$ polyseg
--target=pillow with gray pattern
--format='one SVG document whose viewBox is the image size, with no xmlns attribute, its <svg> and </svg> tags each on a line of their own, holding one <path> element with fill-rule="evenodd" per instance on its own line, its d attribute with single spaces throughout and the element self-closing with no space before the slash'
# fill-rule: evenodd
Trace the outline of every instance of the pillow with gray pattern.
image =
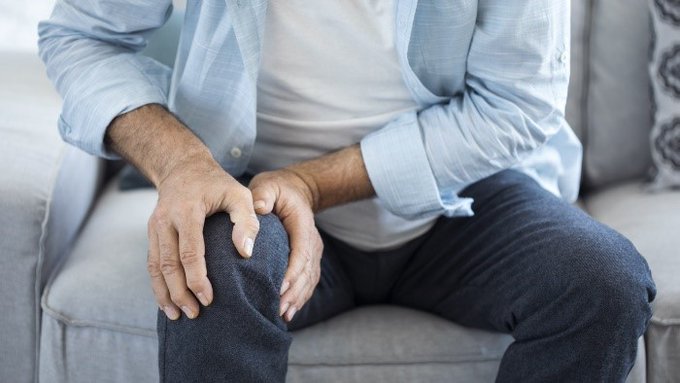
<svg viewBox="0 0 680 383">
<path fill-rule="evenodd" d="M 653 179 L 650 185 L 650 190 L 661 190 L 671 188 L 680 188 L 680 0 L 649 0 L 652 8 L 653 45 L 650 54 L 650 71 L 652 87 L 653 113 L 654 122 L 650 137 L 651 149 L 654 167 L 653 172 Z"/>
</svg>

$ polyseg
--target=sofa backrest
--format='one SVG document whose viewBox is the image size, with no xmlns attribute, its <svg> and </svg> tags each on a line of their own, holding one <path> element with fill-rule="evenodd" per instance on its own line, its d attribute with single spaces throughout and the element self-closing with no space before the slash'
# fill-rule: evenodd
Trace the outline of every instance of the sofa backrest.
<svg viewBox="0 0 680 383">
<path fill-rule="evenodd" d="M 651 110 L 650 81 L 648 75 L 648 63 L 651 33 L 647 0 L 572 0 L 572 74 L 567 110 L 567 118 L 584 145 L 583 188 L 587 190 L 620 181 L 644 176 L 650 167 L 649 133 L 651 128 Z"/>
<path fill-rule="evenodd" d="M 647 0 L 572 0 L 572 45 L 571 62 L 572 74 L 567 109 L 567 119 L 584 145 L 583 189 L 587 190 L 620 181 L 644 176 L 651 165 L 648 134 L 651 128 L 651 102 L 647 63 L 651 37 Z M 166 25 L 153 36 L 145 53 L 168 65 L 172 65 L 183 18 L 184 0 L 175 0 L 175 11 Z"/>
</svg>

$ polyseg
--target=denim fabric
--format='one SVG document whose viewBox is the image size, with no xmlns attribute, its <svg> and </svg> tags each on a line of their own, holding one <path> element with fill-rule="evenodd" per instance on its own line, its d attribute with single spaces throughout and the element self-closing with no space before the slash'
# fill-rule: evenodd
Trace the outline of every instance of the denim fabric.
<svg viewBox="0 0 680 383">
<path fill-rule="evenodd" d="M 291 339 L 284 322 L 279 316 L 279 291 L 286 267 L 289 250 L 287 235 L 279 220 L 272 215 L 262 216 L 260 233 L 253 250 L 253 257 L 247 260 L 240 257 L 233 246 L 231 232 L 233 225 L 226 214 L 216 214 L 206 220 L 204 230 L 208 276 L 214 288 L 214 302 L 208 307 L 202 308 L 198 319 L 190 320 L 183 316 L 178 321 L 171 321 L 160 312 L 158 318 L 160 382 L 284 382 L 287 366 L 287 357 Z"/>
<path fill-rule="evenodd" d="M 627 239 L 542 188 L 526 175 L 509 169 L 465 188 L 462 194 L 475 199 L 474 217 L 440 218 L 431 231 L 395 250 L 368 253 L 357 250 L 325 234 L 321 280 L 311 300 L 296 316 L 289 329 L 305 327 L 357 306 L 378 303 L 402 305 L 434 313 L 463 325 L 512 334 L 515 339 L 504 355 L 497 378 L 498 382 L 565 382 L 582 381 L 623 382 L 633 365 L 639 336 L 644 333 L 651 314 L 650 304 L 656 292 L 647 263 Z M 262 230 L 256 241 L 254 256 L 249 260 L 240 260 L 229 240 L 231 223 L 223 214 L 206 221 L 206 244 L 209 274 L 215 288 L 215 303 L 194 320 L 169 321 L 159 312 L 159 325 L 161 382 L 221 381 L 247 382 L 284 381 L 289 336 L 278 314 L 278 288 L 286 266 L 287 238 L 278 220 L 272 216 L 262 217 Z"/>
</svg>

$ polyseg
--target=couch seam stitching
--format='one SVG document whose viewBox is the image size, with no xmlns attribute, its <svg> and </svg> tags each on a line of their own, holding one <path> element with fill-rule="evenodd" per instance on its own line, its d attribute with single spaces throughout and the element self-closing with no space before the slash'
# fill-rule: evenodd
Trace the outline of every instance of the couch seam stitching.
<svg viewBox="0 0 680 383">
<path fill-rule="evenodd" d="M 434 364 L 449 365 L 474 363 L 485 362 L 494 362 L 501 359 L 502 355 L 491 358 L 471 359 L 455 361 L 420 361 L 388 362 L 380 362 L 358 363 L 301 363 L 299 362 L 289 363 L 289 367 L 347 367 L 370 366 L 387 366 L 410 365 L 421 365 Z"/>
<path fill-rule="evenodd" d="M 42 279 L 43 266 L 45 261 L 45 245 L 47 238 L 47 228 L 51 215 L 50 213 L 54 195 L 56 184 L 58 177 L 61 172 L 62 166 L 66 153 L 66 146 L 62 146 L 57 156 L 57 160 L 58 166 L 55 167 L 50 175 L 49 182 L 49 191 L 45 203 L 45 211 L 40 228 L 41 232 L 38 247 L 38 257 L 35 268 L 34 294 L 33 299 L 35 322 L 35 342 L 33 381 L 38 383 L 40 356 L 41 332 L 41 298 L 42 292 L 40 287 Z"/>
<path fill-rule="evenodd" d="M 52 308 L 45 302 L 43 302 L 43 311 L 49 315 L 54 319 L 68 326 L 77 327 L 88 327 L 113 331 L 142 336 L 153 337 L 156 333 L 155 331 L 142 328 L 129 326 L 112 324 L 96 321 L 92 321 L 76 320 Z"/>
<path fill-rule="evenodd" d="M 664 319 L 654 316 L 653 315 L 649 322 L 652 324 L 664 326 L 680 326 L 680 319 L 673 319 L 675 318 L 668 319 Z"/>
</svg>

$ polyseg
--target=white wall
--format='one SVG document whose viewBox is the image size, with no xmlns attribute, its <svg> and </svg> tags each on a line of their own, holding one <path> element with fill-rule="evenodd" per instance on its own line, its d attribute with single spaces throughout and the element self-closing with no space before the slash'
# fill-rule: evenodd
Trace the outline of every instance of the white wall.
<svg viewBox="0 0 680 383">
<path fill-rule="evenodd" d="M 54 4 L 54 0 L 0 0 L 0 51 L 7 50 L 20 50 L 37 52 L 37 25 L 39 21 L 48 17 Z"/>
</svg>

